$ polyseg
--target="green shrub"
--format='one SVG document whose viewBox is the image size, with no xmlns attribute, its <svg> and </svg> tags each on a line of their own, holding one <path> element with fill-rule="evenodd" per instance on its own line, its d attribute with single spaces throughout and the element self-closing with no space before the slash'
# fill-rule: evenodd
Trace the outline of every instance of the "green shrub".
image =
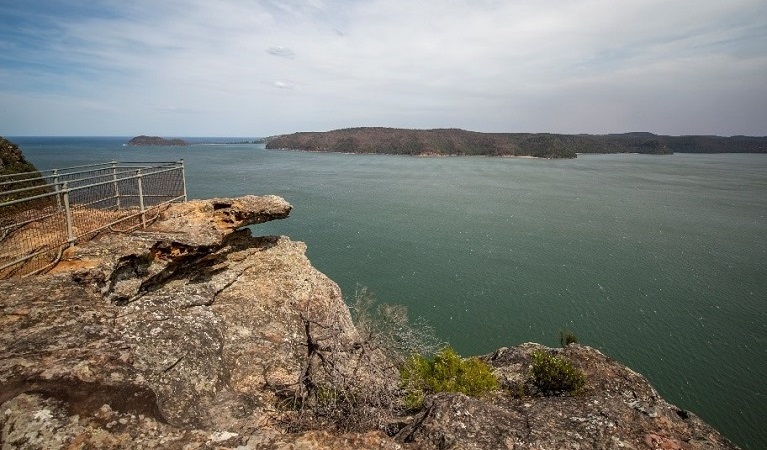
<svg viewBox="0 0 767 450">
<path fill-rule="evenodd" d="M 423 406 L 423 400 L 427 394 L 442 392 L 458 392 L 475 397 L 480 397 L 499 389 L 499 384 L 489 365 L 475 357 L 466 359 L 462 359 L 452 348 L 446 347 L 430 358 L 415 354 L 407 361 L 401 371 L 401 379 L 407 393 L 405 400 L 406 406 L 411 409 L 417 409 Z"/>
<path fill-rule="evenodd" d="M 585 375 L 568 360 L 548 353 L 547 351 L 537 350 L 532 353 L 532 367 L 531 374 L 534 385 L 546 395 L 565 393 L 574 393 L 579 391 L 585 384 Z"/>
<path fill-rule="evenodd" d="M 562 348 L 563 348 L 572 343 L 576 343 L 578 342 L 576 334 L 569 330 L 565 329 L 560 331 L 560 344 Z"/>
</svg>

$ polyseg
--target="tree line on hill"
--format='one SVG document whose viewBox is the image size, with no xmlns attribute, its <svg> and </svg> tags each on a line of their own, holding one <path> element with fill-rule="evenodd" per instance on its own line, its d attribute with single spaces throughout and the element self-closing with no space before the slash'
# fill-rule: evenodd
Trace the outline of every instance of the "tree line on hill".
<svg viewBox="0 0 767 450">
<path fill-rule="evenodd" d="M 49 193 L 52 189 L 41 176 L 33 164 L 26 160 L 18 145 L 0 136 L 0 203 L 8 202 L 37 195 Z M 0 225 L 9 220 L 10 216 L 23 210 L 38 207 L 47 206 L 53 198 L 45 198 L 9 206 L 4 206 L 0 212 Z M 38 186 L 39 189 L 28 190 L 20 192 L 13 192 L 20 190 Z"/>
<path fill-rule="evenodd" d="M 29 172 L 36 172 L 36 167 L 26 160 L 18 146 L 14 143 L 0 136 L 0 175 L 4 175 Z"/>
<path fill-rule="evenodd" d="M 767 153 L 767 137 L 735 136 L 731 137 L 711 136 L 669 136 L 643 132 L 600 135 L 580 134 L 576 135 L 544 133 L 485 133 L 454 129 L 442 129 L 422 130 L 370 127 L 361 127 L 322 132 L 302 132 L 266 138 L 266 149 L 290 149 L 325 152 L 364 153 L 435 156 L 439 155 L 526 156 L 545 158 L 575 158 L 578 153 L 635 153 L 644 154 L 701 153 Z"/>
</svg>

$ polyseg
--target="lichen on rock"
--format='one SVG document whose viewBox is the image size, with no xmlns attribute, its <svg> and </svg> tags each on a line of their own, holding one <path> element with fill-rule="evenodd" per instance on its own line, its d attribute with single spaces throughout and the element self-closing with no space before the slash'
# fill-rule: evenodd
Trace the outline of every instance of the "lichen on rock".
<svg viewBox="0 0 767 450">
<path fill-rule="evenodd" d="M 586 346 L 572 345 L 557 351 L 586 373 L 588 383 L 581 395 L 564 397 L 539 396 L 527 386 L 531 352 L 543 347 L 529 343 L 485 356 L 504 390 L 493 397 L 480 399 L 442 393 L 427 399 L 425 410 L 393 417 L 389 423 L 363 422 L 353 430 L 318 421 L 299 428 L 289 421 L 340 392 L 323 389 L 312 399 L 305 394 L 329 376 L 358 382 L 339 386 L 396 392 L 399 382 L 396 368 L 386 365 L 383 354 L 363 354 L 359 335 L 337 284 L 313 267 L 305 255 L 306 245 L 283 236 L 254 237 L 247 226 L 289 216 L 291 205 L 277 196 L 204 200 L 172 205 L 149 228 L 129 234 L 108 233 L 68 250 L 57 267 L 46 275 L 0 282 L 0 444 L 3 448 L 247 448 L 251 449 L 326 448 L 512 448 L 736 448 L 693 414 L 667 404 L 640 375 Z M 376 407 L 376 399 L 357 389 L 344 404 L 363 412 Z M 373 372 L 371 361 L 389 370 Z"/>
</svg>

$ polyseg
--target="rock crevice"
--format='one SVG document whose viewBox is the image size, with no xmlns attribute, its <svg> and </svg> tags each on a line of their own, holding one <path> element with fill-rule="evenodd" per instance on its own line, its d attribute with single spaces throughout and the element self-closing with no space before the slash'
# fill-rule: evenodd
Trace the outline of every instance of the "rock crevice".
<svg viewBox="0 0 767 450">
<path fill-rule="evenodd" d="M 397 418 L 396 437 L 375 430 L 353 433 L 325 428 L 294 433 L 281 419 L 287 413 L 285 400 L 312 389 L 313 377 L 324 363 L 336 375 L 359 378 L 358 385 L 384 385 L 396 390 L 398 381 L 395 368 L 375 378 L 358 352 L 360 339 L 337 285 L 313 267 L 305 255 L 305 245 L 282 236 L 254 237 L 246 226 L 289 216 L 291 205 L 277 196 L 229 198 L 173 204 L 148 229 L 130 234 L 105 234 L 67 251 L 61 263 L 47 275 L 0 282 L 0 448 L 234 448 L 269 449 L 374 448 L 463 449 L 612 448 L 727 449 L 735 447 L 695 415 L 665 403 L 643 377 L 589 347 L 574 345 L 556 351 L 574 362 L 589 378 L 584 394 L 570 397 L 521 396 L 529 373 L 531 351 L 544 348 L 534 343 L 501 350 L 485 357 L 504 388 L 496 397 L 481 399 L 445 393 L 428 398 L 426 410 Z"/>
</svg>

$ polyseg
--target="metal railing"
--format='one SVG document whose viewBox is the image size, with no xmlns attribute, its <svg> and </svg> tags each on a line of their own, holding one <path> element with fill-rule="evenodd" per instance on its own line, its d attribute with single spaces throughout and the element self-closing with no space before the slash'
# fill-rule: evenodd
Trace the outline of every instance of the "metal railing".
<svg viewBox="0 0 767 450">
<path fill-rule="evenodd" d="M 59 261 L 64 250 L 77 242 L 85 241 L 104 231 L 128 232 L 140 227 L 145 228 L 157 215 L 163 206 L 173 202 L 186 201 L 186 189 L 183 160 L 176 162 L 112 162 L 35 172 L 0 175 L 0 279 L 34 274 L 47 270 Z"/>
</svg>

